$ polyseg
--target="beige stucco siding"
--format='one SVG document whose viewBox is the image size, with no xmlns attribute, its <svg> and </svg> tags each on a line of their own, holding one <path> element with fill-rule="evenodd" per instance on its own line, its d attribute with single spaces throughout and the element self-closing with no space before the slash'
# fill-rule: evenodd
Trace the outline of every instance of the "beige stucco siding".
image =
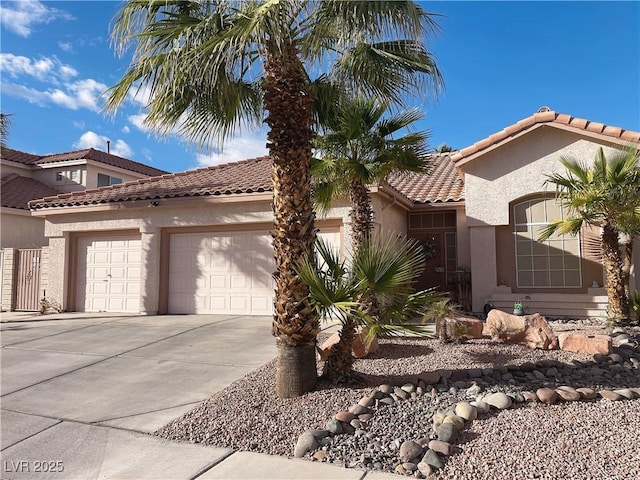
<svg viewBox="0 0 640 480">
<path fill-rule="evenodd" d="M 2 208 L 1 217 L 1 223 L 2 231 L 0 237 L 0 248 L 36 248 L 47 245 L 47 240 L 44 236 L 44 219 L 31 217 L 28 212 L 19 210 L 17 214 L 12 213 L 14 209 Z"/>
<path fill-rule="evenodd" d="M 382 195 L 372 195 L 371 197 L 374 210 L 374 225 L 377 230 L 387 230 L 406 235 L 407 231 L 407 210 L 394 200 Z"/>
<path fill-rule="evenodd" d="M 507 225 L 509 221 L 509 203 L 518 198 L 537 192 L 542 192 L 554 188 L 543 186 L 548 174 L 566 171 L 559 161 L 562 156 L 567 155 L 587 163 L 592 163 L 598 148 L 602 146 L 607 155 L 616 151 L 612 146 L 599 144 L 573 133 L 547 126 L 543 126 L 531 132 L 483 155 L 479 158 L 463 166 L 465 185 L 465 198 L 468 226 L 487 225 Z"/>
<path fill-rule="evenodd" d="M 47 215 L 45 234 L 50 240 L 50 269 L 48 275 L 47 296 L 61 303 L 67 309 L 74 309 L 72 288 L 74 288 L 72 271 L 74 261 L 71 257 L 78 254 L 72 250 L 73 239 L 80 235 L 89 235 L 95 237 L 106 237 L 124 232 L 140 232 L 142 250 L 141 267 L 141 278 L 142 292 L 140 302 L 140 313 L 152 314 L 158 312 L 161 277 L 162 231 L 168 229 L 175 232 L 182 227 L 203 228 L 248 228 L 252 225 L 270 225 L 273 218 L 270 200 L 235 202 L 208 200 L 204 198 L 194 199 L 161 200 L 158 206 L 153 206 L 151 201 L 130 202 L 126 205 L 137 205 L 134 209 L 123 204 L 113 205 L 111 209 L 94 210 L 70 209 L 70 214 Z M 325 217 L 347 223 L 349 209 L 343 205 L 331 209 Z"/>
<path fill-rule="evenodd" d="M 8 163 L 2 163 L 0 169 L 0 174 L 1 178 L 5 178 L 5 177 L 15 173 L 22 176 L 31 178 L 33 177 L 31 168 L 25 166 L 12 164 L 8 164 Z"/>
</svg>

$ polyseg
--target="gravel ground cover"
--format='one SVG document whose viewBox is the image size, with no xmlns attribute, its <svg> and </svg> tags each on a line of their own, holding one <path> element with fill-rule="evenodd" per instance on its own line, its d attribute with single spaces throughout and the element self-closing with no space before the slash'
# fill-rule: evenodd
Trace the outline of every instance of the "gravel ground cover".
<svg viewBox="0 0 640 480">
<path fill-rule="evenodd" d="M 294 399 L 275 398 L 275 362 L 271 362 L 242 378 L 183 416 L 160 429 L 156 434 L 166 438 L 291 457 L 298 437 L 309 428 L 323 429 L 338 411 L 345 410 L 383 384 L 402 385 L 439 370 L 448 372 L 449 379 L 432 386 L 422 395 L 390 405 L 372 407 L 373 418 L 364 423 L 359 435 L 336 435 L 304 457 L 346 466 L 394 472 L 398 464 L 398 449 L 405 440 L 432 436 L 432 418 L 435 412 L 478 394 L 499 391 L 513 394 L 541 386 L 571 382 L 576 387 L 607 388 L 640 387 L 640 369 L 628 362 L 626 368 L 621 363 L 599 364 L 593 361 L 593 356 L 562 351 L 530 350 L 523 346 L 498 344 L 486 339 L 474 340 L 464 344 L 442 344 L 435 340 L 414 338 L 380 340 L 380 351 L 366 359 L 357 360 L 353 367 L 364 381 L 358 385 L 340 386 L 320 382 L 316 391 Z M 588 402 L 570 402 L 553 405 L 517 405 L 513 408 L 482 415 L 463 430 L 455 443 L 456 452 L 434 476 L 441 479 L 539 478 L 544 479 L 640 479 L 640 399 L 617 401 L 600 399 Z M 542 378 L 514 378 L 506 366 L 551 361 L 542 369 Z M 482 378 L 468 378 L 469 369 L 485 370 Z M 583 323 L 576 326 L 595 334 L 597 324 Z M 572 368 L 561 368 L 560 364 L 573 364 Z M 558 330 L 567 329 L 564 322 Z"/>
</svg>

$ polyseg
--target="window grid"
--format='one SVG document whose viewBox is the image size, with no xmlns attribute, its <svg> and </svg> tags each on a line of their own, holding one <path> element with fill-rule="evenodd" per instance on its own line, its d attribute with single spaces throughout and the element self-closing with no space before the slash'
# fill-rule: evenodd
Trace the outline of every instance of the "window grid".
<svg viewBox="0 0 640 480">
<path fill-rule="evenodd" d="M 581 287 L 580 236 L 560 235 L 554 235 L 544 242 L 539 242 L 537 239 L 543 228 L 552 220 L 563 217 L 562 207 L 556 203 L 554 199 L 547 198 L 525 201 L 514 206 L 514 232 L 516 252 L 517 287 L 560 288 L 572 288 Z"/>
</svg>

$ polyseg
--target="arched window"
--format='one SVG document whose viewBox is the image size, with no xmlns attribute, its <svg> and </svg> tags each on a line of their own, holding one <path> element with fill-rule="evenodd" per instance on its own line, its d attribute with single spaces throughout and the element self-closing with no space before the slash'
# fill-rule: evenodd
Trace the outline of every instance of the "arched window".
<svg viewBox="0 0 640 480">
<path fill-rule="evenodd" d="M 522 202 L 514 206 L 514 231 L 516 254 L 517 287 L 545 287 L 570 288 L 581 287 L 580 236 L 564 235 L 554 235 L 541 243 L 538 238 L 543 228 L 551 221 L 563 218 L 563 208 L 552 198 L 539 198 Z"/>
</svg>

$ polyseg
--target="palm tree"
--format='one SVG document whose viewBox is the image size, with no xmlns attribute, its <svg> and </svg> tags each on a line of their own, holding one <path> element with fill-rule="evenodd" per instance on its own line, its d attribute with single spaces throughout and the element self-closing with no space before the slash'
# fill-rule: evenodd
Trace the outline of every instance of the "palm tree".
<svg viewBox="0 0 640 480">
<path fill-rule="evenodd" d="M 5 114 L 0 112 L 0 147 L 6 147 L 6 142 L 11 124 L 11 114 Z"/>
<path fill-rule="evenodd" d="M 577 160 L 567 157 L 562 157 L 561 162 L 567 171 L 565 175 L 556 173 L 547 176 L 547 183 L 555 185 L 557 198 L 567 210 L 567 216 L 563 219 L 552 221 L 542 232 L 539 240 L 545 240 L 554 234 L 578 234 L 584 224 L 601 228 L 601 243 L 603 264 L 605 269 L 606 285 L 609 305 L 608 316 L 611 321 L 620 322 L 629 318 L 629 306 L 623 270 L 623 261 L 619 244 L 620 232 L 625 231 L 634 234 L 633 227 L 640 224 L 640 185 L 639 152 L 634 149 L 626 149 L 607 159 L 601 147 L 596 154 L 593 166 L 588 166 Z"/>
<path fill-rule="evenodd" d="M 357 97 L 343 101 L 339 106 L 336 114 L 327 119 L 324 126 L 327 131 L 316 139 L 317 157 L 312 159 L 312 176 L 316 181 L 314 192 L 317 203 L 322 210 L 328 209 L 333 198 L 338 195 L 348 193 L 351 204 L 350 214 L 352 237 L 352 248 L 356 251 L 361 243 L 371 235 L 373 228 L 373 209 L 369 195 L 369 185 L 376 182 L 383 182 L 392 172 L 427 172 L 428 133 L 424 131 L 407 133 L 397 138 L 398 132 L 410 127 L 425 116 L 417 109 L 405 110 L 385 118 L 389 110 L 389 104 L 372 98 Z"/>
<path fill-rule="evenodd" d="M 240 127 L 253 127 L 265 121 L 268 127 L 267 143 L 272 163 L 274 225 L 272 234 L 276 268 L 273 331 L 278 343 L 276 392 L 281 398 L 300 395 L 314 388 L 316 380 L 315 341 L 320 323 L 308 297 L 308 287 L 297 275 L 294 266 L 312 251 L 315 236 L 310 174 L 315 109 L 331 101 L 321 94 L 327 91 L 354 91 L 377 96 L 393 102 L 401 102 L 430 84 L 441 85 L 442 78 L 422 40 L 436 27 L 432 17 L 413 1 L 247 0 L 243 1 L 129 0 L 115 18 L 113 37 L 121 53 L 134 44 L 133 61 L 121 80 L 107 93 L 106 109 L 113 112 L 125 101 L 132 90 L 145 87 L 149 90 L 147 124 L 161 134 L 168 134 L 176 128 L 188 139 L 205 147 L 215 140 L 220 143 Z"/>
<path fill-rule="evenodd" d="M 435 153 L 446 153 L 453 152 L 455 149 L 447 144 L 446 143 L 442 143 L 436 148 Z"/>
<path fill-rule="evenodd" d="M 425 257 L 422 247 L 415 240 L 408 240 L 386 232 L 366 238 L 350 259 L 341 259 L 339 254 L 320 238 L 316 243 L 317 255 L 311 255 L 299 265 L 298 272 L 309 286 L 312 305 L 322 318 L 338 318 L 342 324 L 341 339 L 332 349 L 324 364 L 323 376 L 335 381 L 352 379 L 353 358 L 351 350 L 357 326 L 367 327 L 370 342 L 375 336 L 386 337 L 408 333 L 429 334 L 431 330 L 419 325 L 412 325 L 404 322 L 421 316 L 428 305 L 442 298 L 432 289 L 413 293 L 413 283 L 423 273 Z"/>
</svg>

